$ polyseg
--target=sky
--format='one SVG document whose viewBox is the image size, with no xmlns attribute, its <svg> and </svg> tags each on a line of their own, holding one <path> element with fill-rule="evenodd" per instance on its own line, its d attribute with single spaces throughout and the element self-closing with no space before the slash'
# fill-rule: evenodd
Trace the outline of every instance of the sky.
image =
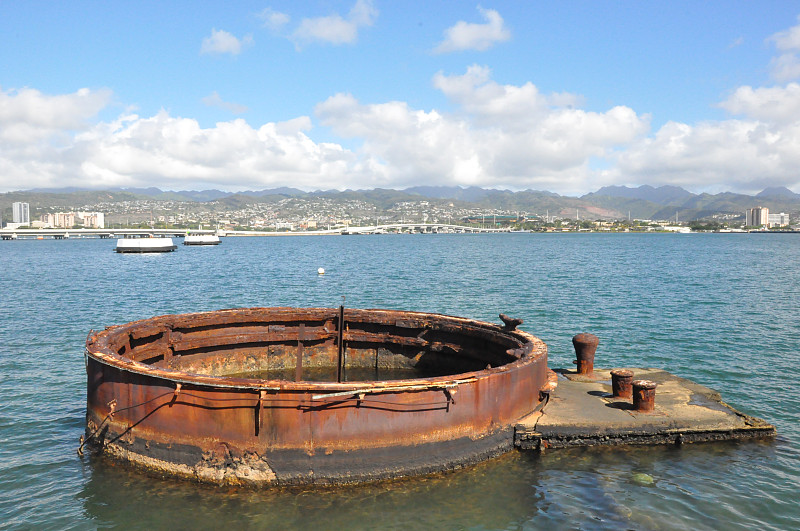
<svg viewBox="0 0 800 531">
<path fill-rule="evenodd" d="M 756 193 L 770 186 L 784 186 L 800 193 L 800 4 L 794 1 L 493 1 L 477 3 L 466 1 L 342 0 L 206 2 L 202 1 L 0 1 L 0 191 L 74 187 L 93 189 L 155 187 L 165 190 L 259 190 L 288 186 L 305 190 L 403 188 L 422 185 L 546 190 L 565 195 L 581 195 L 609 185 L 677 185 L 693 192 Z"/>
</svg>

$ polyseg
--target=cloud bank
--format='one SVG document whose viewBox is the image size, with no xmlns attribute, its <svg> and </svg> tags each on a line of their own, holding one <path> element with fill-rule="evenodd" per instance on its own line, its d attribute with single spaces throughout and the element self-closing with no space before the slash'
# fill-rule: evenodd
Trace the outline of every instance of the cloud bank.
<svg viewBox="0 0 800 531">
<path fill-rule="evenodd" d="M 49 95 L 32 88 L 0 90 L 0 191 L 69 186 L 99 188 L 117 186 L 157 186 L 169 189 L 219 188 L 230 191 L 290 186 L 306 189 L 401 187 L 423 184 L 490 186 L 514 189 L 545 189 L 564 194 L 582 194 L 610 184 L 679 185 L 694 191 L 731 190 L 752 193 L 771 185 L 800 189 L 800 83 L 794 80 L 766 87 L 738 86 L 718 105 L 730 115 L 727 119 L 689 124 L 670 121 L 653 132 L 648 116 L 623 105 L 600 111 L 586 110 L 580 94 L 543 92 L 532 81 L 516 86 L 495 81 L 488 66 L 473 64 L 460 73 L 438 72 L 432 76 L 431 85 L 447 99 L 453 110 L 415 109 L 405 101 L 363 102 L 349 93 L 335 93 L 316 105 L 311 116 L 253 126 L 238 118 L 203 129 L 195 119 L 173 116 L 163 110 L 152 117 L 125 114 L 109 122 L 97 117 L 111 105 L 113 94 L 108 90 L 81 89 L 73 93 Z M 800 51 L 800 25 L 771 37 L 780 57 Z M 316 121 L 353 146 L 313 140 Z M 203 101 L 239 113 L 245 107 L 225 101 L 215 91 Z M 372 18 L 368 3 L 357 3 L 350 15 L 354 21 Z"/>
</svg>

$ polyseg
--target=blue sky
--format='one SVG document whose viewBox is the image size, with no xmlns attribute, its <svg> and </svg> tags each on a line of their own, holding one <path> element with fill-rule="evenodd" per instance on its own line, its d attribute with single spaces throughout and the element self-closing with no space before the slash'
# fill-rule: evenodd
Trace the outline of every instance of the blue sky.
<svg viewBox="0 0 800 531">
<path fill-rule="evenodd" d="M 429 3 L 371 0 L 287 2 L 0 2 L 0 191 L 45 187 L 81 186 L 89 188 L 158 186 L 164 189 L 262 189 L 288 185 L 304 189 L 403 187 L 424 184 L 548 190 L 576 196 L 606 185 L 675 184 L 697 192 L 728 190 L 755 193 L 767 186 L 786 186 L 800 192 L 800 6 L 795 2 L 443 2 Z"/>
</svg>

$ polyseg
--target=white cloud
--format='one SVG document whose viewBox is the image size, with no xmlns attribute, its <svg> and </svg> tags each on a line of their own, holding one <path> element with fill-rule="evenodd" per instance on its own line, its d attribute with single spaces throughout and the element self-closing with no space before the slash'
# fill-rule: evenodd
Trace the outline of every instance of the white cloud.
<svg viewBox="0 0 800 531">
<path fill-rule="evenodd" d="M 767 40 L 774 42 L 775 47 L 783 53 L 772 59 L 770 65 L 770 69 L 773 79 L 780 82 L 788 81 L 800 78 L 800 23 L 786 30 L 770 36 Z"/>
<path fill-rule="evenodd" d="M 361 177 L 357 172 L 347 173 L 355 157 L 337 145 L 316 143 L 302 132 L 308 125 L 308 119 L 297 119 L 288 124 L 268 123 L 256 129 L 240 119 L 218 123 L 212 128 L 202 129 L 195 120 L 173 117 L 163 111 L 152 118 L 136 118 L 121 124 L 109 134 L 102 134 L 83 144 L 83 138 L 75 146 L 83 151 L 81 172 L 93 181 L 106 185 L 156 182 L 167 188 L 184 188 L 202 185 L 228 189 L 259 188 L 287 185 L 310 189 L 325 181 L 353 184 L 351 180 Z"/>
<path fill-rule="evenodd" d="M 94 91 L 84 88 L 70 94 L 52 96 L 46 95 L 35 89 L 25 88 L 18 90 L 0 91 L 0 138 L 5 142 L 21 143 L 35 141 L 49 136 L 54 132 L 61 131 L 65 132 L 84 129 L 91 125 L 90 120 L 109 103 L 112 93 L 106 89 Z"/>
<path fill-rule="evenodd" d="M 212 29 L 211 35 L 203 40 L 200 52 L 202 54 L 223 54 L 228 53 L 232 55 L 238 55 L 243 49 L 252 45 L 253 40 L 251 35 L 247 35 L 241 39 L 239 39 L 227 31 Z"/>
<path fill-rule="evenodd" d="M 204 129 L 193 119 L 174 117 L 164 110 L 151 118 L 128 114 L 112 122 L 97 121 L 97 115 L 110 102 L 110 92 L 85 90 L 66 96 L 47 96 L 35 91 L 3 92 L 0 101 L 0 133 L 16 140 L 0 143 L 0 190 L 75 185 L 97 187 L 154 185 L 174 189 L 213 187 L 227 189 L 262 188 L 286 185 L 309 189 L 382 186 L 395 187 L 426 183 L 548 188 L 562 191 L 568 187 L 578 188 L 589 173 L 588 158 L 606 156 L 613 147 L 630 141 L 646 129 L 646 120 L 625 108 L 615 108 L 601 114 L 562 106 L 559 102 L 577 100 L 571 96 L 540 94 L 532 84 L 519 87 L 497 85 L 490 79 L 488 70 L 475 66 L 462 76 L 437 75 L 437 82 L 448 97 L 461 106 L 464 112 L 452 115 L 414 109 L 404 102 L 361 104 L 352 96 L 339 94 L 318 105 L 317 112 L 324 123 L 343 136 L 358 138 L 364 142 L 357 154 L 336 144 L 316 142 L 308 135 L 313 126 L 308 116 L 254 128 L 239 118 Z M 528 116 L 517 120 L 509 110 L 515 107 Z M 214 93 L 206 101 L 217 104 L 223 100 Z"/>
<path fill-rule="evenodd" d="M 435 75 L 433 81 L 434 86 L 441 91 L 451 100 L 457 103 L 480 124 L 493 124 L 502 123 L 505 129 L 528 129 L 554 108 L 571 108 L 579 106 L 584 102 L 582 97 L 567 93 L 541 94 L 535 85 L 529 82 L 522 86 L 502 85 L 490 80 L 491 72 L 487 66 L 471 65 L 463 76 L 447 76 L 440 72 Z"/>
<path fill-rule="evenodd" d="M 731 189 L 746 192 L 757 192 L 768 186 L 785 186 L 796 189 L 800 186 L 800 175 L 796 172 L 800 164 L 800 82 L 790 82 L 783 85 L 764 87 L 740 86 L 718 105 L 736 118 L 726 120 L 701 122 L 694 125 L 670 122 L 666 124 L 653 136 L 631 146 L 619 155 L 615 165 L 605 177 L 609 180 L 622 183 L 674 184 L 692 189 Z M 769 38 L 781 53 L 771 63 L 773 79 L 786 81 L 800 77 L 800 24 Z"/>
<path fill-rule="evenodd" d="M 505 26 L 502 18 L 496 10 L 484 9 L 478 6 L 478 10 L 486 22 L 482 24 L 471 23 L 460 21 L 453 26 L 445 30 L 445 39 L 434 49 L 434 53 L 444 53 L 467 50 L 485 51 L 495 44 L 510 39 L 511 33 Z"/>
<path fill-rule="evenodd" d="M 221 108 L 235 114 L 241 114 L 247 112 L 248 108 L 245 106 L 240 104 L 224 101 L 215 90 L 214 92 L 208 96 L 202 98 L 202 102 L 207 106 Z"/>
<path fill-rule="evenodd" d="M 338 45 L 352 43 L 357 40 L 359 28 L 372 25 L 379 13 L 370 0 L 357 0 L 345 19 L 340 14 L 333 14 L 329 16 L 303 19 L 291 37 L 296 46 L 300 47 L 305 44 L 315 42 L 323 42 Z"/>
<path fill-rule="evenodd" d="M 760 121 L 784 124 L 800 121 L 800 83 L 790 83 L 783 87 L 763 87 L 754 89 L 749 86 L 740 87 L 725 101 L 719 105 L 733 115 L 740 115 Z"/>
<path fill-rule="evenodd" d="M 727 120 L 718 122 L 703 122 L 693 126 L 671 122 L 664 125 L 654 136 L 630 148 L 619 157 L 615 178 L 623 182 L 679 185 L 690 189 L 719 188 L 757 192 L 770 185 L 796 186 L 798 182 L 796 169 L 800 163 L 800 126 L 797 122 L 778 129 L 756 121 Z"/>
<path fill-rule="evenodd" d="M 780 82 L 792 80 L 800 78 L 800 57 L 795 53 L 785 53 L 773 59 L 770 64 L 770 69 L 772 78 Z"/>
<path fill-rule="evenodd" d="M 582 96 L 570 93 L 544 93 L 532 82 L 516 85 L 496 83 L 488 67 L 473 64 L 459 75 L 434 74 L 431 84 L 452 103 L 453 112 L 415 109 L 404 101 L 362 102 L 350 94 L 335 94 L 315 107 L 316 118 L 336 134 L 354 140 L 355 152 L 333 143 L 314 142 L 312 120 L 307 116 L 255 127 L 240 119 L 203 128 L 193 119 L 175 117 L 164 111 L 148 118 L 128 114 L 110 122 L 98 121 L 98 114 L 111 104 L 111 91 L 82 89 L 72 94 L 47 95 L 33 89 L 0 90 L 0 191 L 39 187 L 84 186 L 156 186 L 175 189 L 214 187 L 230 190 L 292 186 L 306 189 L 384 187 L 398 188 L 421 184 L 435 184 L 546 189 L 561 193 L 584 193 L 608 184 L 676 184 L 694 191 L 727 189 L 754 193 L 772 184 L 800 190 L 800 83 L 794 81 L 770 87 L 738 86 L 719 106 L 732 115 L 730 119 L 689 124 L 669 122 L 652 134 L 648 117 L 622 105 L 602 111 L 586 110 Z M 795 28 L 774 36 L 779 55 L 790 53 L 795 42 Z M 372 20 L 371 4 L 355 4 L 349 20 Z M 244 108 L 224 101 L 215 91 L 203 101 L 234 111 Z"/>
<path fill-rule="evenodd" d="M 290 20 L 289 15 L 275 11 L 270 8 L 266 8 L 256 16 L 263 21 L 263 26 L 273 31 L 278 31 L 284 27 Z"/>
<path fill-rule="evenodd" d="M 359 153 L 361 158 L 381 168 L 381 179 L 399 186 L 422 183 L 545 188 L 564 191 L 578 189 L 587 175 L 590 158 L 609 156 L 614 148 L 634 141 L 648 130 L 648 120 L 625 107 L 616 107 L 602 114 L 560 106 L 559 101 L 575 101 L 579 98 L 560 95 L 541 95 L 531 83 L 522 87 L 500 86 L 488 79 L 488 70 L 472 66 L 464 76 L 437 75 L 434 82 L 449 97 L 461 105 L 463 112 L 452 116 L 412 109 L 404 102 L 361 104 L 351 95 L 339 94 L 318 105 L 315 112 L 323 123 L 342 136 L 364 139 Z"/>
<path fill-rule="evenodd" d="M 213 128 L 201 128 L 195 120 L 170 116 L 165 110 L 149 118 L 132 114 L 121 116 L 113 122 L 97 121 L 97 114 L 107 106 L 111 97 L 110 91 L 92 91 L 84 89 L 73 94 L 50 96 L 31 89 L 0 91 L 0 191 L 47 187 L 79 186 L 97 188 L 117 186 L 158 186 L 169 189 L 216 187 L 231 190 L 289 185 L 308 189 L 357 186 L 369 178 L 364 167 L 352 153 L 335 144 L 314 142 L 306 133 L 312 128 L 309 117 L 299 117 L 282 123 L 268 123 L 254 129 L 242 119 L 218 123 Z"/>
<path fill-rule="evenodd" d="M 774 42 L 778 50 L 785 51 L 796 51 L 800 50 L 800 23 L 786 30 L 777 33 L 769 37 L 769 40 Z M 798 16 L 798 22 L 800 22 L 800 16 Z"/>
<path fill-rule="evenodd" d="M 736 118 L 692 124 L 669 122 L 653 135 L 632 144 L 618 154 L 610 169 L 601 176 L 605 184 L 673 184 L 693 190 L 731 190 L 755 194 L 768 186 L 785 186 L 795 190 L 800 188 L 800 174 L 796 171 L 800 164 L 800 83 L 790 82 L 782 86 L 762 87 L 741 86 L 735 89 L 728 98 L 717 105 Z M 771 63 L 773 78 L 779 81 L 790 81 L 800 77 L 800 24 L 769 37 L 780 53 Z"/>
</svg>

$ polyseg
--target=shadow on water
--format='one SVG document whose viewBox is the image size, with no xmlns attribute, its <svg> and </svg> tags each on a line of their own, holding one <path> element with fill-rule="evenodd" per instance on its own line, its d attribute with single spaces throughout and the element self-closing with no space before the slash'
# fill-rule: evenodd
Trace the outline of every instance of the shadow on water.
<svg viewBox="0 0 800 531">
<path fill-rule="evenodd" d="M 455 472 L 362 485 L 320 488 L 303 487 L 254 489 L 217 487 L 179 480 L 155 477 L 102 458 L 94 459 L 92 476 L 79 495 L 88 517 L 98 525 L 122 525 L 126 527 L 147 528 L 157 527 L 202 528 L 225 522 L 233 528 L 352 529 L 385 529 L 462 528 L 495 529 L 516 527 L 529 520 L 540 510 L 536 507 L 544 499 L 528 475 L 534 470 L 515 451 L 486 463 Z"/>
<path fill-rule="evenodd" d="M 494 460 L 454 472 L 364 485 L 321 488 L 304 487 L 255 489 L 219 487 L 149 475 L 108 459 L 93 457 L 91 476 L 78 496 L 89 519 L 98 526 L 123 526 L 127 528 L 210 528 L 225 523 L 233 528 L 350 529 L 439 529 L 513 529 L 545 526 L 549 528 L 616 528 L 669 529 L 682 528 L 690 521 L 695 529 L 712 529 L 720 521 L 729 521 L 740 492 L 730 493 L 723 486 L 732 476 L 753 477 L 757 463 L 774 458 L 782 443 L 719 443 L 688 445 L 681 447 L 565 449 L 542 453 L 513 451 Z M 742 488 L 757 496 L 758 481 Z"/>
</svg>

